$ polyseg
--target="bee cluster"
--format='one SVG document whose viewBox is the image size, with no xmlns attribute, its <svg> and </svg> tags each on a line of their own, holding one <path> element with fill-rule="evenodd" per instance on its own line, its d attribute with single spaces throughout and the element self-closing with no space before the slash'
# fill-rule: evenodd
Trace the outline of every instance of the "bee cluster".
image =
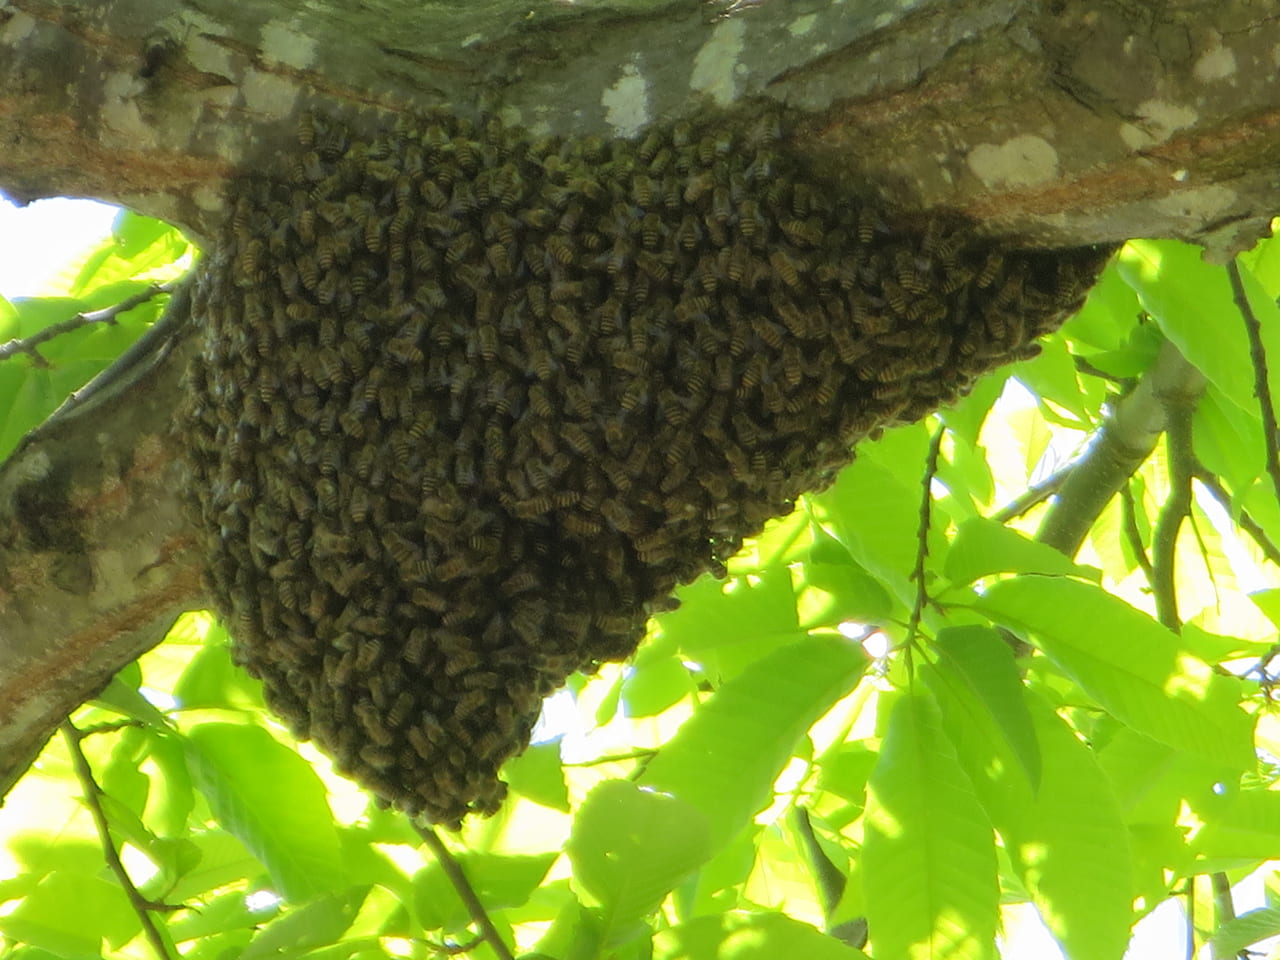
<svg viewBox="0 0 1280 960">
<path fill-rule="evenodd" d="M 206 343 L 191 371 L 182 425 L 213 593 L 237 640 L 237 658 L 263 682 L 270 707 L 385 802 L 438 823 L 495 810 L 505 795 L 498 768 L 526 745 L 542 700 L 573 671 L 630 655 L 652 613 L 673 607 L 672 589 L 722 565 L 768 519 L 788 512 L 799 494 L 825 486 L 850 459 L 852 442 L 882 426 L 917 419 L 960 394 L 983 371 L 1034 352 L 1033 341 L 1079 305 L 1108 251 L 1003 254 L 979 243 L 968 229 L 935 221 L 912 233 L 797 172 L 770 120 L 747 132 L 677 123 L 634 142 L 532 137 L 520 129 L 440 115 L 361 141 L 338 125 L 309 121 L 287 169 L 239 181 L 227 233 L 205 261 L 195 301 Z"/>
</svg>

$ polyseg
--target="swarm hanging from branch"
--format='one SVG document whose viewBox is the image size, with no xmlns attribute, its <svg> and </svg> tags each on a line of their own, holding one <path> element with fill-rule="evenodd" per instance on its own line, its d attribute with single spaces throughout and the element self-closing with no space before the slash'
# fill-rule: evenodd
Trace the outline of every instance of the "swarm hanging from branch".
<svg viewBox="0 0 1280 960">
<path fill-rule="evenodd" d="M 744 132 L 728 124 L 655 128 L 638 141 L 564 140 L 442 113 L 364 141 L 335 123 L 309 122 L 287 169 L 237 183 L 233 221 L 203 265 L 194 314 L 204 323 L 204 352 L 192 367 L 183 426 L 212 589 L 245 668 L 263 679 L 269 705 L 303 738 L 313 738 L 345 773 L 405 812 L 449 825 L 502 803 L 501 763 L 525 747 L 542 700 L 572 672 L 631 654 L 651 613 L 672 607 L 672 589 L 722 565 L 768 519 L 788 512 L 799 494 L 824 487 L 851 458 L 852 442 L 882 426 L 915 420 L 956 397 L 983 371 L 1034 352 L 1033 341 L 1078 307 L 1109 250 L 1009 253 L 979 242 L 966 227 L 934 220 L 913 231 L 809 178 L 789 160 L 771 119 Z"/>
</svg>

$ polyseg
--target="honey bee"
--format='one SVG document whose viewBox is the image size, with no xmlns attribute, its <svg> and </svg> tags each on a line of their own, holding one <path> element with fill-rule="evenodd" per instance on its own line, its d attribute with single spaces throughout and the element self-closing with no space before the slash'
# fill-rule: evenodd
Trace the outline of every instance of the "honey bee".
<svg viewBox="0 0 1280 960">
<path fill-rule="evenodd" d="M 799 345 L 793 342 L 786 342 L 782 350 L 782 366 L 784 378 L 789 385 L 793 387 L 798 385 L 803 379 L 803 360 Z"/>
<path fill-rule="evenodd" d="M 661 241 L 663 234 L 663 225 L 660 216 L 655 212 L 649 212 L 641 218 L 639 229 L 642 244 L 647 249 L 656 249 Z"/>
<path fill-rule="evenodd" d="M 1004 256 L 999 250 L 991 250 L 987 255 L 974 279 L 976 287 L 985 289 L 993 283 L 1004 266 Z"/>
<path fill-rule="evenodd" d="M 550 234 L 545 241 L 547 255 L 555 262 L 563 266 L 567 266 L 573 263 L 576 255 L 573 245 L 567 238 L 559 234 Z"/>
</svg>

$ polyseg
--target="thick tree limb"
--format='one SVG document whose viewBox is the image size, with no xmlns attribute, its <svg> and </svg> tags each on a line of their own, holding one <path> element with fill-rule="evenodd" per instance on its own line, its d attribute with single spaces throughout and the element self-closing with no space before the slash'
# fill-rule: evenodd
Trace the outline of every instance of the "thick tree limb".
<svg viewBox="0 0 1280 960">
<path fill-rule="evenodd" d="M 75 707 L 98 692 L 116 672 L 160 640 L 178 613 L 204 604 L 196 559 L 177 495 L 182 483 L 168 434 L 179 379 L 190 347 L 189 327 L 171 319 L 161 323 L 111 369 L 68 400 L 48 422 L 28 436 L 0 468 L 0 758 L 0 799 L 24 772 L 55 728 Z M 185 296 L 174 296 L 169 317 L 183 317 L 188 307 Z"/>
<path fill-rule="evenodd" d="M 633 136 L 644 124 L 756 99 L 783 105 L 797 122 L 796 148 L 856 195 L 874 195 L 908 211 L 948 210 L 969 215 L 995 235 L 1059 247 L 1139 236 L 1174 236 L 1207 244 L 1223 257 L 1262 233 L 1280 202 L 1280 75 L 1274 67 L 1280 24 L 1268 5 L 1245 0 L 1058 0 L 915 0 L 905 3 L 751 3 L 633 0 L 564 4 L 491 0 L 485 3 L 245 4 L 128 0 L 87 6 L 74 0 L 7 0 L 0 10 L 0 186 L 21 199 L 60 194 L 100 196 L 179 223 L 206 239 L 223 215 L 218 199 L 224 179 L 293 148 L 293 119 L 307 107 L 347 111 L 355 124 L 385 125 L 388 115 L 445 103 L 498 107 L 510 122 L 561 133 Z"/>
</svg>

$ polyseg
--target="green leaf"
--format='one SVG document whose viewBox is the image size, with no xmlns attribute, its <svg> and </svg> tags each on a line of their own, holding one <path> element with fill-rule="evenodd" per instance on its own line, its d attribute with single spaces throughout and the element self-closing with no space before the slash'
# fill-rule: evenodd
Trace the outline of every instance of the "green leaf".
<svg viewBox="0 0 1280 960">
<path fill-rule="evenodd" d="M 689 658 L 699 663 L 713 676 L 731 676 L 751 661 L 803 635 L 797 623 L 796 602 L 790 569 L 781 565 L 759 571 L 757 575 L 732 579 L 722 583 L 707 576 L 676 592 L 683 606 L 656 619 L 662 638 L 673 643 Z"/>
<path fill-rule="evenodd" d="M 490 911 L 523 905 L 543 880 L 558 854 L 553 852 L 535 855 L 507 855 L 464 851 L 454 855 L 477 895 Z M 418 922 L 426 929 L 460 930 L 470 922 L 470 913 L 438 862 L 433 861 L 415 873 L 412 882 L 414 908 Z"/>
<path fill-rule="evenodd" d="M 281 915 L 261 928 L 250 943 L 239 956 L 239 960 L 254 960 L 258 958 L 294 954 L 299 950 L 333 943 L 340 939 L 352 924 L 369 891 L 369 887 L 356 887 L 343 892 L 327 894 L 298 907 L 284 911 Z"/>
<path fill-rule="evenodd" d="M 1225 798 L 1214 798 L 1221 802 L 1205 804 L 1196 811 L 1206 823 L 1192 842 L 1192 848 L 1200 857 L 1251 860 L 1280 859 L 1280 793 L 1262 789 L 1242 789 Z"/>
<path fill-rule="evenodd" d="M 346 886 L 339 841 L 323 785 L 308 763 L 260 727 L 213 723 L 196 726 L 186 737 L 191 774 L 220 823 L 243 842 L 264 865 L 281 895 L 296 903 Z"/>
<path fill-rule="evenodd" d="M 1078 565 L 1054 548 L 1029 538 L 1005 525 L 983 517 L 976 517 L 961 523 L 946 553 L 943 572 L 955 584 L 966 584 L 993 573 L 1037 573 L 1075 575 L 1095 580 L 1100 573 L 1093 568 Z"/>
<path fill-rule="evenodd" d="M 844 622 L 877 623 L 888 619 L 892 609 L 892 600 L 882 584 L 868 574 L 850 558 L 842 563 L 806 562 L 793 568 L 796 608 L 802 630 L 809 630 L 824 626 L 834 626 Z"/>
<path fill-rule="evenodd" d="M 559 739 L 551 742 L 533 745 L 528 748 L 519 756 L 508 761 L 502 769 L 502 776 L 513 791 L 535 802 L 554 809 L 569 812 L 570 807 L 561 759 Z"/>
<path fill-rule="evenodd" d="M 1260 941 L 1280 934 L 1280 908 L 1268 907 L 1249 911 L 1236 918 L 1223 923 L 1215 933 L 1211 941 L 1214 957 L 1228 957 L 1241 953 L 1244 949 Z"/>
<path fill-rule="evenodd" d="M 654 716 L 664 711 L 692 693 L 695 687 L 689 670 L 674 653 L 674 644 L 667 644 L 665 649 L 652 645 L 643 646 L 637 654 L 631 667 L 627 668 L 622 684 L 620 693 L 624 716 L 634 718 Z"/>
<path fill-rule="evenodd" d="M 846 945 L 806 924 L 779 913 L 723 914 L 701 917 L 660 932 L 653 937 L 653 960 L 866 960 L 866 954 Z"/>
<path fill-rule="evenodd" d="M 12 911 L 0 917 L 0 932 L 8 938 L 48 950 L 65 958 L 97 958 L 101 956 L 103 939 L 115 949 L 133 937 L 141 928 L 139 920 L 119 886 L 96 877 L 60 869 L 44 877 L 35 889 Z"/>
<path fill-rule="evenodd" d="M 1041 788 L 1029 802 L 1015 809 L 1006 804 L 997 822 L 1011 857 L 1044 920 L 1072 960 L 1122 956 L 1129 939 L 1133 891 L 1127 835 L 1111 787 L 1088 749 L 1040 697 L 1028 696 L 1042 758 Z"/>
<path fill-rule="evenodd" d="M 981 626 L 946 627 L 940 632 L 933 645 L 940 658 L 936 668 L 940 681 L 962 684 L 987 713 L 1015 757 L 1033 790 L 1038 789 L 1041 772 L 1040 752 L 1023 694 L 1023 686 L 1010 647 L 995 630 Z"/>
<path fill-rule="evenodd" d="M 1247 334 L 1234 299 L 1227 272 L 1223 267 L 1204 263 L 1201 248 L 1171 240 L 1135 240 L 1126 245 L 1120 255 L 1119 268 L 1122 276 L 1136 291 L 1145 309 L 1157 319 L 1166 335 L 1198 369 L 1242 410 L 1256 411 L 1252 375 L 1241 376 L 1241 371 L 1252 371 Z M 1242 280 L 1255 315 L 1262 324 L 1264 345 L 1269 356 L 1280 355 L 1280 310 L 1247 268 L 1241 268 Z M 1272 391 L 1280 389 L 1280 373 L 1270 371 Z"/>
<path fill-rule="evenodd" d="M 1234 679 L 1215 674 L 1208 664 L 1192 655 L 1173 632 L 1094 584 L 1054 577 L 1024 576 L 994 584 L 978 601 L 977 606 L 998 621 L 1029 638 L 1117 719 L 1136 730 L 1172 746 L 1251 770 L 1254 764 L 1252 720 L 1238 708 L 1239 684 Z"/>
<path fill-rule="evenodd" d="M 945 958 L 994 958 L 999 899 L 993 831 L 952 745 L 945 736 L 935 702 L 917 693 L 902 696 L 893 706 L 879 760 L 869 782 L 862 865 L 868 924 L 876 960 L 895 960 L 918 957 Z"/>
<path fill-rule="evenodd" d="M 651 760 L 639 782 L 648 788 L 672 794 L 702 812 L 709 824 L 714 850 L 729 840 L 771 799 L 772 787 L 806 730 L 852 688 L 868 661 L 861 647 L 841 637 L 820 636 L 804 639 L 756 661 L 705 701 Z"/>
<path fill-rule="evenodd" d="M 173 693 L 179 709 L 220 708 L 251 710 L 263 710 L 260 683 L 235 666 L 230 655 L 230 640 L 223 626 L 215 623 L 208 630 L 205 647 L 194 655 L 178 680 Z"/>
<path fill-rule="evenodd" d="M 922 490 L 921 485 L 904 483 L 893 470 L 870 457 L 861 456 L 839 474 L 835 483 L 829 490 L 812 498 L 814 505 L 825 512 L 832 531 L 847 548 L 858 563 L 890 589 L 900 601 L 910 602 L 914 597 L 914 587 L 907 578 L 914 566 Z M 919 473 L 923 477 L 924 461 L 922 457 L 916 465 Z M 939 539 L 937 552 L 930 555 L 941 555 L 944 545 Z"/>
<path fill-rule="evenodd" d="M 600 939 L 607 944 L 629 925 L 655 911 L 670 892 L 711 854 L 706 816 L 682 799 L 639 787 L 626 781 L 611 780 L 600 783 L 579 807 L 565 849 L 573 866 L 575 882 L 600 904 L 603 923 Z"/>
</svg>

